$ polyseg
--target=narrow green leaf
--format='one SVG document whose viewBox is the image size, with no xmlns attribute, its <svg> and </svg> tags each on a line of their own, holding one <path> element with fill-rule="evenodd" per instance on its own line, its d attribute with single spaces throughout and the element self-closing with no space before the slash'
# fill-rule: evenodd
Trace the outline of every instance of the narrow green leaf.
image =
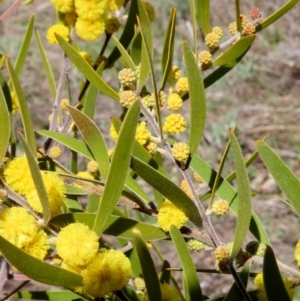
<svg viewBox="0 0 300 301">
<path fill-rule="evenodd" d="M 112 38 L 116 46 L 119 50 L 122 56 L 128 67 L 129 68 L 134 71 L 136 70 L 136 67 L 132 59 L 126 50 L 123 46 L 115 36 L 112 36 Z"/>
<path fill-rule="evenodd" d="M 173 225 L 171 225 L 170 230 L 170 235 L 175 247 L 176 251 L 178 257 L 183 271 L 183 275 L 186 282 L 190 300 L 195 301 L 203 300 L 202 293 L 195 267 L 185 241 L 180 231 Z"/>
<path fill-rule="evenodd" d="M 72 212 L 83 212 L 83 210 L 81 206 L 78 202 L 73 199 L 68 198 L 64 198 L 64 204 L 66 205 L 67 209 L 68 209 Z"/>
<path fill-rule="evenodd" d="M 101 198 L 93 229 L 100 235 L 103 231 L 111 213 L 113 212 L 114 208 L 117 203 L 122 191 L 127 174 L 135 138 L 135 134 L 140 112 L 140 102 L 136 101 L 129 109 L 122 124 L 112 158 L 107 178 L 102 197 Z"/>
<path fill-rule="evenodd" d="M 69 58 L 71 61 L 87 80 L 102 92 L 106 95 L 117 101 L 119 101 L 119 94 L 108 85 L 97 73 L 92 67 L 79 53 L 79 52 L 64 39 L 58 35 L 56 35 L 56 37 L 61 47 L 65 53 Z"/>
<path fill-rule="evenodd" d="M 51 285 L 69 287 L 73 287 L 78 286 L 82 284 L 82 278 L 80 275 L 47 263 L 28 254 L 23 251 L 5 239 L 0 235 L 0 250 L 3 256 L 18 270 L 30 278 L 39 282 Z"/>
<path fill-rule="evenodd" d="M 101 176 L 106 179 L 108 173 L 109 165 L 109 161 L 108 152 L 105 141 L 100 131 L 94 122 L 90 118 L 80 111 L 68 105 L 68 110 L 72 118 L 82 134 L 84 139 L 89 147 L 98 165 Z"/>
<path fill-rule="evenodd" d="M 210 188 L 212 188 L 215 180 L 216 174 L 215 170 L 210 166 L 202 159 L 195 155 L 192 160 L 190 165 L 193 170 L 203 179 L 203 181 L 207 183 Z M 238 205 L 239 199 L 236 191 L 224 178 L 220 177 L 219 184 L 217 188 L 216 193 L 219 197 L 228 201 L 230 205 L 230 209 L 237 215 L 238 209 Z M 259 241 L 266 244 L 271 244 L 261 222 L 253 210 L 252 212 L 252 216 L 250 224 L 250 230 L 257 239 Z"/>
<path fill-rule="evenodd" d="M 275 22 L 277 20 L 295 6 L 299 1 L 300 0 L 290 0 L 280 8 L 267 18 L 260 24 L 256 27 L 256 32 L 258 32 L 263 29 L 264 29 Z"/>
<path fill-rule="evenodd" d="M 140 31 L 138 32 L 137 32 L 133 39 L 131 47 L 131 55 L 132 59 L 136 66 L 137 66 L 141 63 L 142 39 Z"/>
<path fill-rule="evenodd" d="M 25 35 L 20 48 L 14 67 L 15 72 L 18 78 L 19 77 L 20 77 L 22 71 L 27 55 L 31 40 L 34 26 L 34 15 L 32 15 L 28 23 L 28 24 Z"/>
<path fill-rule="evenodd" d="M 300 204 L 299 200 L 300 190 L 300 181 L 295 175 L 279 157 L 275 153 L 264 141 L 261 140 L 256 142 L 256 147 L 260 157 L 271 174 L 279 187 L 287 197 L 289 201 L 297 213 L 300 215 Z"/>
<path fill-rule="evenodd" d="M 19 132 L 19 137 L 20 139 L 26 155 L 28 162 L 32 178 L 43 210 L 43 218 L 46 225 L 50 219 L 51 212 L 50 211 L 50 206 L 47 193 L 45 187 L 39 167 L 36 158 L 32 152 L 29 146 L 26 142 L 23 136 Z"/>
<path fill-rule="evenodd" d="M 190 16 L 190 18 L 192 26 L 193 37 L 194 49 L 194 53 L 197 53 L 197 35 L 196 12 L 195 1 L 193 0 L 189 0 Z"/>
<path fill-rule="evenodd" d="M 138 18 L 140 29 L 142 36 L 143 41 L 142 45 L 141 60 L 141 66 L 139 80 L 139 87 L 142 88 L 145 84 L 148 78 L 150 71 L 152 74 L 152 76 L 154 76 L 153 71 L 152 61 L 153 53 L 153 38 L 151 24 L 146 10 L 141 0 L 137 0 L 139 13 Z M 152 67 L 152 72 L 151 70 Z"/>
<path fill-rule="evenodd" d="M 147 164 L 137 158 L 133 157 L 131 163 L 131 168 L 143 179 L 150 185 L 162 194 L 176 206 L 183 211 L 190 220 L 198 227 L 202 227 L 202 222 L 201 217 L 196 206 L 192 200 L 175 184 L 167 177 Z"/>
<path fill-rule="evenodd" d="M 236 283 L 234 283 L 231 287 L 223 301 L 239 301 L 244 300 L 243 297 L 243 295 L 238 287 Z M 245 288 L 247 287 L 248 280 L 249 278 L 249 274 L 252 261 L 247 261 L 243 267 L 242 271 L 239 273 L 239 277 Z"/>
<path fill-rule="evenodd" d="M 169 80 L 171 84 L 175 84 L 175 81 L 172 70 L 172 67 L 174 48 L 175 28 L 176 24 L 176 8 L 172 7 L 170 11 L 170 16 L 166 34 L 165 35 L 164 45 L 162 57 L 162 65 L 163 77 L 162 82 L 160 88 L 160 90 L 164 90 L 166 84 L 168 80 Z"/>
<path fill-rule="evenodd" d="M 95 160 L 92 153 L 91 152 L 87 145 L 83 142 L 71 137 L 64 134 L 59 133 L 46 130 L 38 130 L 37 133 L 50 138 L 64 145 L 70 149 L 79 153 L 91 160 Z"/>
<path fill-rule="evenodd" d="M 59 301 L 71 301 L 79 297 L 80 296 L 70 291 L 63 291 L 59 290 L 61 291 L 35 291 L 25 292 L 21 291 L 15 294 L 13 297 L 19 299 L 17 300 L 23 299 L 38 300 Z M 84 298 L 83 298 L 83 300 L 88 300 Z"/>
<path fill-rule="evenodd" d="M 288 294 L 284 284 L 281 276 L 280 271 L 277 265 L 277 261 L 274 253 L 271 247 L 267 245 L 264 256 L 263 271 L 263 279 L 267 297 L 269 301 L 275 301 L 279 300 L 284 301 L 289 301 L 291 300 Z"/>
<path fill-rule="evenodd" d="M 135 194 L 141 199 L 148 203 L 151 203 L 152 201 L 149 196 L 148 196 L 137 182 L 129 176 L 128 177 L 127 175 L 125 184 L 126 188 L 127 188 Z"/>
<path fill-rule="evenodd" d="M 193 156 L 201 140 L 205 125 L 206 117 L 206 101 L 205 90 L 202 77 L 192 51 L 185 40 L 183 43 L 183 49 L 188 81 L 189 86 L 190 108 L 190 135 L 189 140 L 190 156 Z"/>
<path fill-rule="evenodd" d="M 9 112 L 12 112 L 12 103 L 10 91 L 7 83 L 0 69 L 0 86 L 4 95 L 4 98 L 6 102 L 7 106 Z M 4 56 L 3 57 L 4 59 Z M 13 127 L 13 124 L 12 125 Z"/>
<path fill-rule="evenodd" d="M 233 154 L 234 164 L 236 171 L 236 176 L 238 187 L 238 191 L 237 189 L 239 199 L 238 206 L 237 214 L 237 218 L 234 241 L 231 253 L 231 257 L 235 258 L 241 248 L 249 228 L 251 217 L 252 207 L 252 203 L 251 198 L 252 198 L 249 180 L 246 167 L 244 161 L 243 155 L 238 141 L 233 131 L 231 129 L 229 134 L 232 153 Z"/>
<path fill-rule="evenodd" d="M 138 13 L 138 9 L 137 0 L 131 0 L 130 3 L 130 7 L 127 20 L 126 21 L 123 32 L 120 38 L 119 37 L 119 42 L 123 45 L 124 49 L 127 49 L 131 42 L 133 38 L 135 33 L 136 21 L 136 16 Z M 109 67 L 119 58 L 121 54 L 118 48 L 116 46 L 109 56 L 107 66 Z"/>
<path fill-rule="evenodd" d="M 110 215 L 104 234 L 109 235 L 115 236 L 121 238 L 132 240 L 133 238 L 132 232 L 133 228 L 138 229 L 142 234 L 145 240 L 159 240 L 167 238 L 166 234 L 162 230 L 162 229 L 154 225 L 141 222 L 131 219 L 114 215 Z M 87 213 L 68 213 L 59 215 L 51 219 L 50 224 L 62 227 L 67 224 L 77 222 L 84 223 L 92 229 L 95 219 L 95 214 Z"/>
<path fill-rule="evenodd" d="M 139 230 L 133 228 L 132 232 L 134 237 L 133 240 L 133 244 L 137 252 L 141 266 L 146 286 L 149 301 L 162 301 L 160 285 L 154 264 L 148 249 Z"/>
<path fill-rule="evenodd" d="M 255 35 L 248 35 L 250 36 L 242 37 L 235 42 L 229 49 L 222 54 L 213 62 L 213 66 L 219 66 L 226 65 L 231 63 L 238 59 L 241 55 L 249 50 L 255 39 Z"/>
<path fill-rule="evenodd" d="M 204 35 L 206 35 L 211 32 L 210 15 L 210 0 L 197 0 L 197 10 L 199 22 L 200 27 Z"/>
<path fill-rule="evenodd" d="M 43 63 L 50 90 L 53 100 L 56 96 L 56 85 L 52 70 L 52 69 L 47 56 L 41 39 L 39 34 L 38 30 L 35 30 L 35 34 L 38 45 L 38 46 Z"/>
<path fill-rule="evenodd" d="M 33 128 L 33 124 L 30 116 L 30 112 L 23 92 L 21 86 L 19 82 L 16 74 L 11 64 L 8 59 L 7 57 L 6 59 L 6 63 L 10 76 L 10 78 L 19 101 L 20 111 L 25 134 L 26 140 L 31 150 L 35 155 L 36 151 L 36 146 Z"/>
<path fill-rule="evenodd" d="M 10 115 L 8 109 L 3 92 L 3 91 L 0 85 L 0 118 L 1 122 L 0 139 L 0 166 L 2 163 L 9 145 L 9 141 L 11 133 L 11 128 Z"/>
</svg>

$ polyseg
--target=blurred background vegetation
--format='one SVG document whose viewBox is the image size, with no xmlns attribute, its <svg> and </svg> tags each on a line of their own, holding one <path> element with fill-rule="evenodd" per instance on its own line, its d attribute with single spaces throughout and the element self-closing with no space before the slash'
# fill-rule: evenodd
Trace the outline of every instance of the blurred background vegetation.
<svg viewBox="0 0 300 301">
<path fill-rule="evenodd" d="M 214 168 L 218 168 L 218 164 L 228 139 L 228 128 L 238 124 L 238 135 L 245 157 L 254 152 L 254 141 L 265 137 L 268 143 L 297 175 L 300 176 L 299 162 L 300 154 L 300 30 L 299 22 L 300 17 L 299 4 L 274 24 L 259 33 L 252 48 L 243 59 L 229 74 L 207 89 L 207 101 L 208 105 L 206 129 L 200 153 Z M 268 232 L 277 256 L 285 263 L 292 264 L 294 247 L 299 238 L 298 220 L 290 208 L 274 195 L 279 193 L 277 186 L 258 159 L 249 169 L 252 188 L 257 194 L 254 200 L 254 205 Z M 56 79 L 59 78 L 63 55 L 58 45 L 49 45 L 45 39 L 47 28 L 55 23 L 55 13 L 49 1 L 35 0 L 32 6 L 20 6 L 10 17 L 0 24 L 0 51 L 4 53 L 14 62 L 20 46 L 30 16 L 35 13 L 35 26 L 42 38 Z M 36 128 L 48 128 L 48 117 L 51 113 L 52 101 L 35 38 L 33 36 L 29 55 L 21 79 Z M 156 7 L 156 18 L 153 23 L 154 46 L 155 50 L 154 61 L 157 78 L 161 78 L 161 60 L 164 32 L 167 26 L 170 6 L 177 6 L 177 24 L 174 63 L 183 69 L 181 42 L 186 38 L 192 45 L 192 36 L 188 1 L 172 0 L 148 1 Z M 223 42 L 229 37 L 228 26 L 235 18 L 234 1 L 211 0 L 212 25 L 221 27 L 224 32 Z M 118 117 L 123 109 L 115 102 L 100 96 L 96 111 L 96 122 L 107 136 L 112 113 Z M 251 8 L 257 5 L 265 18 L 287 1 L 282 0 L 266 1 L 241 1 L 241 13 L 248 16 Z M 228 242 L 233 238 L 234 219 L 230 216 L 213 218 L 213 222 L 224 242 Z M 84 80 L 73 67 L 70 73 L 70 89 L 74 104 L 79 94 L 79 82 Z M 210 293 L 210 281 L 214 281 L 214 286 L 221 285 L 216 295 L 228 289 L 223 285 L 224 277 L 216 274 L 209 280 L 205 278 L 202 283 L 204 292 Z M 88 44 L 78 41 L 81 50 L 89 51 L 95 59 L 104 43 L 104 36 L 100 40 Z M 117 87 L 117 73 L 122 67 L 119 61 L 116 67 L 105 71 L 104 77 L 112 86 Z M 211 268 L 214 264 L 214 257 L 206 252 L 195 255 L 196 264 L 201 261 L 201 267 L 207 266 Z M 11 5 L 11 1 L 5 0 L 0 4 L 0 15 Z M 199 30 L 199 41 L 198 50 L 204 50 L 203 37 Z M 19 118 L 16 114 L 15 119 L 16 127 L 21 125 Z M 227 164 L 225 171 L 232 171 L 232 165 Z M 113 47 L 112 42 L 106 51 L 106 56 Z"/>
</svg>

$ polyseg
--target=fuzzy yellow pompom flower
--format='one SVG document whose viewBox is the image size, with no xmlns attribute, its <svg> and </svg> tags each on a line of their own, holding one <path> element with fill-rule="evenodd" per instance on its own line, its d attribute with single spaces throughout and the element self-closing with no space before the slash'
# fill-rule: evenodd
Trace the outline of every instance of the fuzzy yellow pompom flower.
<svg viewBox="0 0 300 301">
<path fill-rule="evenodd" d="M 167 100 L 167 104 L 169 109 L 174 111 L 178 110 L 182 107 L 182 103 L 183 103 L 182 99 L 179 94 L 175 93 L 171 93 L 168 98 Z"/>
<path fill-rule="evenodd" d="M 105 6 L 105 2 L 104 1 L 94 0 L 75 0 L 75 4 L 76 12 L 79 18 L 83 20 L 92 22 L 97 21 L 99 21 L 104 13 Z"/>
<path fill-rule="evenodd" d="M 168 134 L 174 135 L 185 131 L 186 129 L 186 122 L 183 116 L 179 114 L 170 114 L 170 115 L 166 117 L 165 122 L 163 127 L 163 131 Z"/>
<path fill-rule="evenodd" d="M 177 92 L 180 94 L 187 92 L 188 92 L 189 88 L 188 84 L 188 80 L 187 77 L 182 77 L 180 78 L 179 78 L 176 84 Z"/>
<path fill-rule="evenodd" d="M 212 206 L 212 212 L 216 215 L 224 215 L 228 212 L 229 208 L 229 203 L 225 200 L 220 199 L 220 200 L 215 201 Z"/>
<path fill-rule="evenodd" d="M 204 69 L 207 69 L 212 66 L 212 56 L 210 52 L 206 50 L 202 51 L 201 51 L 198 56 L 198 60 L 200 64 L 205 65 L 203 66 L 208 67 Z"/>
<path fill-rule="evenodd" d="M 87 165 L 87 170 L 91 173 L 93 174 L 98 172 L 99 170 L 99 169 L 98 165 L 96 161 L 89 161 Z"/>
<path fill-rule="evenodd" d="M 105 19 L 105 30 L 108 34 L 112 34 L 118 30 L 120 28 L 121 24 L 118 18 L 114 16 L 110 16 Z"/>
<path fill-rule="evenodd" d="M 178 228 L 181 228 L 184 224 L 184 223 L 188 221 L 188 217 L 185 215 L 183 211 L 176 207 L 173 203 L 168 200 L 166 200 L 160 205 L 159 210 L 158 217 L 157 221 L 160 227 L 165 231 L 169 231 L 170 227 L 172 224 Z"/>
<path fill-rule="evenodd" d="M 58 146 L 55 146 L 51 147 L 51 148 L 49 152 L 49 156 L 52 158 L 56 158 L 60 156 L 61 154 L 61 148 Z"/>
<path fill-rule="evenodd" d="M 216 34 L 218 34 L 216 35 L 220 38 L 218 39 L 221 39 L 223 35 L 223 31 L 220 27 L 216 26 L 217 27 L 213 27 L 211 31 L 212 32 Z"/>
<path fill-rule="evenodd" d="M 159 91 L 158 96 L 159 103 L 160 107 L 162 107 L 166 104 L 167 100 L 166 95 L 164 92 L 165 91 Z"/>
<path fill-rule="evenodd" d="M 56 240 L 56 244 L 58 255 L 63 259 L 65 263 L 71 266 L 83 266 L 89 264 L 93 260 L 97 253 L 99 248 L 98 237 L 94 231 L 90 230 L 88 226 L 80 223 L 72 223 L 62 229 L 59 233 Z"/>
<path fill-rule="evenodd" d="M 66 188 L 64 183 L 60 178 L 55 172 L 42 172 L 41 174 L 45 187 L 49 202 L 50 206 L 50 210 L 53 215 L 59 212 L 61 207 L 64 203 L 64 199 L 66 191 Z M 37 212 L 42 213 L 43 209 L 37 192 L 38 191 L 34 190 L 27 194 L 26 193 L 26 198 L 30 206 Z"/>
<path fill-rule="evenodd" d="M 138 99 L 135 93 L 132 91 L 126 90 L 128 91 L 122 91 L 119 93 L 120 97 L 120 102 L 124 107 L 128 108 Z"/>
<path fill-rule="evenodd" d="M 257 295 L 258 301 L 268 301 L 267 295 L 266 294 L 264 282 L 263 278 L 263 274 L 262 272 L 258 274 L 257 274 L 254 280 L 254 284 L 257 288 Z M 287 292 L 290 298 L 290 300 L 293 300 L 294 296 L 294 282 L 291 280 L 285 277 L 282 277 L 283 282 Z"/>
<path fill-rule="evenodd" d="M 189 147 L 186 143 L 180 142 L 178 143 L 174 143 L 173 147 L 172 148 L 172 154 L 175 159 L 181 162 L 181 161 L 185 161 L 188 157 L 190 153 L 190 151 Z"/>
<path fill-rule="evenodd" d="M 24 247 L 26 244 L 31 242 L 33 236 L 38 232 L 38 228 L 37 223 L 35 219 L 25 208 L 21 207 L 11 207 L 13 208 L 8 208 L 0 212 L 0 235 L 2 236 L 13 244 L 20 248 Z"/>
<path fill-rule="evenodd" d="M 150 138 L 151 137 L 151 133 L 150 131 L 146 129 L 147 123 L 143 121 L 138 124 L 136 131 L 135 138 L 140 144 L 144 146 Z"/>
<path fill-rule="evenodd" d="M 151 154 L 154 154 L 157 149 L 157 144 L 154 142 L 150 140 L 148 140 L 146 144 L 144 146 L 147 151 Z"/>
<path fill-rule="evenodd" d="M 175 80 L 179 79 L 181 72 L 179 67 L 175 65 L 171 67 L 173 68 L 172 69 L 173 75 L 175 79 Z"/>
<path fill-rule="evenodd" d="M 24 195 L 32 191 L 35 187 L 32 178 L 26 155 L 25 154 L 21 156 L 14 158 L 7 166 L 4 170 L 4 174 L 7 185 L 13 190 L 18 193 Z"/>
<path fill-rule="evenodd" d="M 220 41 L 219 35 L 213 32 L 209 33 L 208 33 L 205 38 L 205 42 L 207 46 L 211 49 L 213 49 L 217 47 L 218 45 L 219 39 Z"/>
<path fill-rule="evenodd" d="M 104 0 L 103 2 L 105 3 L 105 7 L 107 10 L 112 12 L 115 11 L 119 10 L 123 5 L 125 1 L 123 0 Z"/>
<path fill-rule="evenodd" d="M 66 26 L 62 24 L 55 24 L 48 29 L 47 35 L 47 39 L 50 44 L 58 44 L 58 42 L 55 35 L 56 34 L 67 40 L 69 39 L 69 28 Z"/>
<path fill-rule="evenodd" d="M 237 26 L 237 24 L 235 20 L 234 22 L 230 23 L 228 29 L 231 35 L 233 35 L 233 36 L 238 33 Z"/>
<path fill-rule="evenodd" d="M 101 297 L 113 291 L 120 290 L 127 284 L 132 275 L 131 265 L 129 260 L 122 252 L 112 249 L 99 252 L 89 265 L 81 274 L 83 278 L 83 290 L 94 297 Z"/>
<path fill-rule="evenodd" d="M 62 13 L 68 13 L 73 12 L 75 8 L 74 5 L 74 0 L 51 0 L 52 3 L 55 9 Z"/>
<path fill-rule="evenodd" d="M 105 24 L 104 20 L 89 21 L 83 20 L 85 19 L 78 18 L 75 25 L 76 34 L 82 39 L 88 41 L 93 41 L 98 39 L 104 32 L 105 28 Z"/>
<path fill-rule="evenodd" d="M 112 122 L 109 130 L 109 134 L 112 139 L 113 140 L 117 140 L 118 136 L 118 135 L 113 125 L 113 124 Z"/>
<path fill-rule="evenodd" d="M 42 230 L 40 230 L 32 237 L 31 241 L 26 243 L 21 249 L 24 251 L 37 258 L 43 260 L 47 254 L 48 249 L 49 251 L 50 246 L 49 242 L 47 238 L 47 234 Z"/>
<path fill-rule="evenodd" d="M 165 301 L 182 301 L 182 299 L 180 293 L 177 288 L 173 287 L 166 283 L 162 284 L 160 284 L 162 299 L 160 300 Z M 149 300 L 147 292 L 144 296 L 144 297 L 143 301 L 149 301 Z"/>
<path fill-rule="evenodd" d="M 136 82 L 136 73 L 132 70 L 129 68 L 123 68 L 118 74 L 118 79 L 121 85 L 124 86 L 130 87 L 134 85 Z"/>
<path fill-rule="evenodd" d="M 198 252 L 204 249 L 205 248 L 205 244 L 202 242 L 196 239 L 189 239 L 187 243 L 188 246 L 190 250 L 195 251 L 193 252 Z"/>
</svg>

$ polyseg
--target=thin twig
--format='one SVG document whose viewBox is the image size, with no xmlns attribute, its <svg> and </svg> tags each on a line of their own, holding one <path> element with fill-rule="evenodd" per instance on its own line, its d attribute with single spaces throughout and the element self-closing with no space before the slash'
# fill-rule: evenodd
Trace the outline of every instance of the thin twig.
<svg viewBox="0 0 300 301">
<path fill-rule="evenodd" d="M 0 300 L 1 301 L 7 300 L 16 293 L 28 283 L 32 280 L 27 280 L 25 281 L 9 293 L 5 295 L 6 296 L 1 299 Z"/>
<path fill-rule="evenodd" d="M 0 16 L 0 22 L 2 22 L 8 17 L 12 14 L 13 10 L 17 9 L 20 5 L 22 1 L 23 0 L 17 0 L 9 9 Z"/>
</svg>

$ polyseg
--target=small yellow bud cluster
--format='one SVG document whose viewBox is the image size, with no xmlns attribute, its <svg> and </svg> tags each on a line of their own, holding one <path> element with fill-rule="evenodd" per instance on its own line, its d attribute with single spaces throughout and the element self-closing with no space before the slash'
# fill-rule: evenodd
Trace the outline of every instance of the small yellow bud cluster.
<svg viewBox="0 0 300 301">
<path fill-rule="evenodd" d="M 190 153 L 190 151 L 189 147 L 186 143 L 180 142 L 178 143 L 174 143 L 172 150 L 172 154 L 174 158 L 178 161 L 182 162 L 186 160 L 188 157 Z"/>
<path fill-rule="evenodd" d="M 58 42 L 55 35 L 56 34 L 67 40 L 69 39 L 69 28 L 66 26 L 62 24 L 55 24 L 48 29 L 47 35 L 47 39 L 50 44 L 58 44 Z"/>
<path fill-rule="evenodd" d="M 258 301 L 263 301 L 268 300 L 265 289 L 264 281 L 263 277 L 263 273 L 261 272 L 262 273 L 258 273 L 254 279 L 254 285 L 256 286 L 257 290 L 257 297 Z M 293 301 L 295 292 L 294 291 L 295 283 L 291 280 L 285 277 L 282 277 L 283 282 L 290 299 L 291 301 L 292 299 Z"/>
<path fill-rule="evenodd" d="M 138 142 L 142 145 L 144 146 L 149 141 L 151 136 L 151 132 L 150 131 L 146 129 L 147 123 L 143 121 L 144 122 L 140 122 L 137 127 L 135 137 Z"/>
<path fill-rule="evenodd" d="M 145 107 L 149 108 L 150 109 L 154 108 L 155 106 L 155 101 L 154 94 L 148 94 L 144 96 L 141 99 L 141 100 Z"/>
<path fill-rule="evenodd" d="M 192 191 L 191 190 L 186 180 L 182 180 L 180 184 L 181 189 L 191 198 L 193 197 Z"/>
<path fill-rule="evenodd" d="M 211 31 L 211 32 L 215 33 L 218 37 L 220 40 L 223 36 L 223 31 L 220 27 L 216 26 L 217 27 L 213 27 Z"/>
<path fill-rule="evenodd" d="M 203 51 L 201 51 L 198 56 L 198 61 L 201 66 L 202 70 L 206 70 L 210 68 L 212 65 L 212 55 L 209 51 L 205 50 Z"/>
<path fill-rule="evenodd" d="M 261 12 L 259 8 L 255 7 L 251 9 L 250 13 L 250 17 L 252 20 L 256 20 L 260 18 L 261 18 Z"/>
<path fill-rule="evenodd" d="M 99 167 L 97 163 L 98 162 L 91 160 L 93 161 L 89 161 L 87 165 L 87 169 L 92 175 L 96 175 L 99 171 Z"/>
<path fill-rule="evenodd" d="M 171 225 L 177 226 L 175 227 L 180 228 L 188 221 L 188 217 L 178 208 L 171 202 L 168 200 L 166 200 L 160 205 L 159 210 L 158 217 L 157 221 L 160 227 L 165 231 L 169 231 Z"/>
<path fill-rule="evenodd" d="M 230 252 L 227 246 L 225 245 L 219 245 L 215 250 L 215 255 L 216 259 L 215 266 L 217 270 L 221 272 L 225 272 L 229 270 L 228 269 L 227 266 L 229 262 Z"/>
<path fill-rule="evenodd" d="M 187 77 L 181 77 L 177 80 L 176 85 L 176 89 L 179 94 L 182 94 L 188 92 L 189 88 L 188 84 L 188 80 Z"/>
<path fill-rule="evenodd" d="M 186 122 L 183 116 L 179 114 L 171 114 L 165 118 L 165 121 L 163 127 L 163 131 L 168 134 L 173 135 L 183 132 L 186 130 Z"/>
<path fill-rule="evenodd" d="M 255 28 L 254 24 L 250 23 L 248 23 L 243 26 L 243 30 L 242 35 L 245 36 L 249 35 L 254 34 L 256 29 Z"/>
<path fill-rule="evenodd" d="M 255 7 L 252 11 L 251 9 L 250 16 L 253 21 L 254 19 L 254 24 L 248 20 L 248 19 L 245 15 L 241 14 L 240 16 L 242 33 L 243 36 L 250 35 L 255 33 L 255 24 L 259 24 L 262 21 L 260 17 L 261 15 L 260 10 L 256 8 Z M 234 35 L 238 33 L 237 24 L 236 22 L 232 22 L 231 24 L 230 22 L 229 28 L 228 28 L 231 35 Z"/>
<path fill-rule="evenodd" d="M 61 148 L 58 146 L 55 146 L 51 147 L 51 148 L 49 152 L 49 156 L 52 158 L 56 158 L 60 156 L 61 154 Z"/>
<path fill-rule="evenodd" d="M 224 215 L 228 212 L 229 208 L 229 205 L 227 201 L 221 199 L 214 202 L 212 208 L 212 212 L 216 215 Z"/>
<path fill-rule="evenodd" d="M 178 80 L 180 76 L 181 72 L 179 67 L 174 65 L 173 67 L 172 65 L 172 69 L 173 75 L 175 80 Z"/>
<path fill-rule="evenodd" d="M 133 282 L 134 282 L 134 284 L 137 289 L 143 291 L 141 290 L 145 290 L 145 288 L 146 288 L 144 279 L 140 277 L 136 277 L 138 278 L 135 278 Z"/>
<path fill-rule="evenodd" d="M 233 36 L 238 33 L 237 26 L 237 24 L 235 20 L 234 22 L 230 23 L 228 29 L 231 35 L 233 35 Z"/>
<path fill-rule="evenodd" d="M 187 243 L 188 246 L 190 250 L 195 251 L 193 252 L 198 252 L 204 249 L 205 248 L 205 244 L 202 242 L 196 239 L 189 239 Z"/>
<path fill-rule="evenodd" d="M 125 68 L 121 70 L 118 75 L 118 79 L 120 83 L 121 84 L 123 89 L 125 88 L 129 89 L 133 89 L 135 88 L 136 80 L 136 75 L 134 71 L 129 68 Z"/>
<path fill-rule="evenodd" d="M 120 91 L 119 95 L 120 97 L 120 102 L 124 107 L 128 108 L 138 99 L 136 95 L 133 91 L 127 90 L 123 91 Z"/>
<path fill-rule="evenodd" d="M 148 140 L 146 144 L 144 146 L 147 151 L 151 154 L 154 154 L 156 152 L 157 148 L 157 144 L 154 142 L 150 140 Z"/>
<path fill-rule="evenodd" d="M 178 93 L 173 93 L 175 92 L 171 93 L 170 93 L 168 98 L 167 101 L 168 108 L 173 111 L 179 110 L 182 106 L 183 101 L 182 100 L 182 99 Z"/>
<path fill-rule="evenodd" d="M 166 95 L 163 91 L 160 91 L 158 95 L 159 103 L 162 108 L 166 103 L 167 101 Z"/>
<path fill-rule="evenodd" d="M 70 105 L 70 100 L 65 98 L 61 100 L 60 105 L 61 109 L 63 110 L 67 110 L 67 106 Z"/>
<path fill-rule="evenodd" d="M 211 32 L 207 34 L 205 38 L 205 41 L 206 45 L 210 48 L 208 49 L 215 50 L 213 49 L 217 48 L 218 44 L 220 39 L 219 34 L 212 32 Z"/>
</svg>

